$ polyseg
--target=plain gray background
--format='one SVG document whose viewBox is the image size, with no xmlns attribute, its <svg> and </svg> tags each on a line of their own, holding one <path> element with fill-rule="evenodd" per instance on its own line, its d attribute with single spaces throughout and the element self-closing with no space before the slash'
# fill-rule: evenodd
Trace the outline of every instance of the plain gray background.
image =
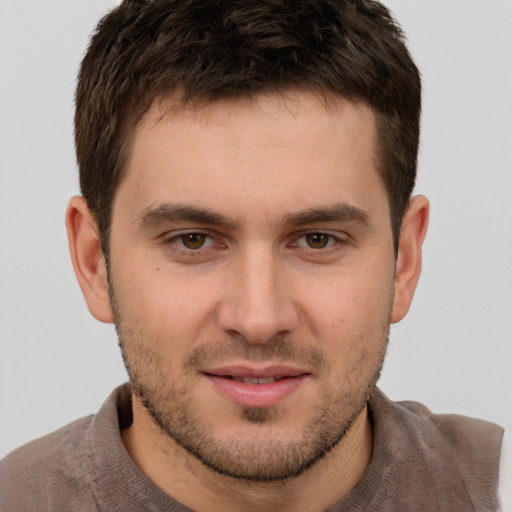
<svg viewBox="0 0 512 512">
<path fill-rule="evenodd" d="M 410 48 L 423 75 L 424 87 L 423 131 L 417 191 L 430 197 L 432 208 L 431 225 L 424 252 L 424 270 L 411 312 L 402 323 L 392 328 L 390 348 L 380 386 L 391 398 L 420 400 L 436 411 L 460 413 L 483 417 L 512 427 L 512 1 L 506 0 L 391 0 L 385 2 L 394 12 L 409 37 Z M 0 0 L 0 457 L 22 443 L 53 430 L 81 416 L 95 412 L 112 389 L 126 379 L 113 326 L 98 323 L 89 314 L 74 277 L 68 254 L 63 218 L 68 198 L 78 192 L 72 133 L 73 99 L 76 72 L 89 36 L 100 16 L 118 2 L 102 0 Z"/>
</svg>

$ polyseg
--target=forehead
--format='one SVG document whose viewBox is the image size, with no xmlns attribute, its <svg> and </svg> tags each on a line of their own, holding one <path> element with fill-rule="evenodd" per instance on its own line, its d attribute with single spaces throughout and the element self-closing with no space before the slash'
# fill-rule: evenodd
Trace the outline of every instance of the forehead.
<svg viewBox="0 0 512 512">
<path fill-rule="evenodd" d="M 154 103 L 135 128 L 129 162 L 117 195 L 130 191 L 141 207 L 172 200 L 218 209 L 237 197 L 264 204 L 275 202 L 290 205 L 296 202 L 327 200 L 332 202 L 345 200 L 344 194 L 357 189 L 360 196 L 366 185 L 382 186 L 381 179 L 376 170 L 375 116 L 369 106 L 339 97 L 325 97 L 310 92 L 290 91 L 285 94 L 262 94 L 255 97 L 217 100 L 201 106 L 181 106 L 171 96 Z"/>
<path fill-rule="evenodd" d="M 294 89 L 287 89 L 282 91 L 271 91 L 237 97 L 229 97 L 212 100 L 204 99 L 191 100 L 186 103 L 180 102 L 178 93 L 155 99 L 137 124 L 135 134 L 154 129 L 161 123 L 187 125 L 219 132 L 220 128 L 242 122 L 247 129 L 249 121 L 253 125 L 290 123 L 298 127 L 307 123 L 309 130 L 327 128 L 336 130 L 340 124 L 346 125 L 350 123 L 355 129 L 364 129 L 371 136 L 375 135 L 376 121 L 373 109 L 361 100 L 346 98 L 336 94 L 318 92 L 314 90 Z"/>
</svg>

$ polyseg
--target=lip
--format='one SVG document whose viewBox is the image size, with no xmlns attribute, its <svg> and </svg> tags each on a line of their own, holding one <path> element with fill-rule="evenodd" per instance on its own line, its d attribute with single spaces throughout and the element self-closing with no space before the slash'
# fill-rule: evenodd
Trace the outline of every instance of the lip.
<svg viewBox="0 0 512 512">
<path fill-rule="evenodd" d="M 305 370 L 285 365 L 272 365 L 260 368 L 245 366 L 228 366 L 207 370 L 202 373 L 220 394 L 238 406 L 264 408 L 276 406 L 287 397 L 297 391 L 311 375 Z M 274 377 L 280 379 L 272 382 L 259 384 L 245 383 L 231 377 L 239 378 L 256 379 L 266 379 Z"/>
</svg>

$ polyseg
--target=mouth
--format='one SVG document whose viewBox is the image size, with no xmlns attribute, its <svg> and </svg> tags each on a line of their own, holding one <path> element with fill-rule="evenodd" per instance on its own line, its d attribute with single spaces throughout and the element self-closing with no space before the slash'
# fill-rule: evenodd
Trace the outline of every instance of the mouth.
<svg viewBox="0 0 512 512">
<path fill-rule="evenodd" d="M 255 384 L 253 385 L 262 384 L 267 384 L 288 378 L 289 377 L 274 377 L 258 378 L 240 377 L 230 376 L 226 376 L 226 378 L 247 384 Z"/>
<path fill-rule="evenodd" d="M 202 373 L 222 397 L 237 405 L 247 407 L 274 407 L 296 392 L 304 385 L 311 375 L 307 371 L 287 366 L 269 366 L 262 368 L 257 368 L 241 366 L 235 366 L 208 370 Z"/>
</svg>

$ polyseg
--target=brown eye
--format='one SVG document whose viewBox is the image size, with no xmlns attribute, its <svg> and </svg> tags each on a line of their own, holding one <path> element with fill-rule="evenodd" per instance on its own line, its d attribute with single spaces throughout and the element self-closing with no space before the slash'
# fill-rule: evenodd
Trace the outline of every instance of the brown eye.
<svg viewBox="0 0 512 512">
<path fill-rule="evenodd" d="M 326 234 L 320 233 L 311 233 L 305 235 L 306 242 L 309 247 L 315 249 L 320 249 L 324 248 L 328 245 L 330 240 L 330 236 Z"/>
<path fill-rule="evenodd" d="M 202 248 L 205 244 L 207 237 L 207 235 L 200 233 L 190 233 L 179 236 L 184 247 L 188 249 L 195 250 Z"/>
</svg>

